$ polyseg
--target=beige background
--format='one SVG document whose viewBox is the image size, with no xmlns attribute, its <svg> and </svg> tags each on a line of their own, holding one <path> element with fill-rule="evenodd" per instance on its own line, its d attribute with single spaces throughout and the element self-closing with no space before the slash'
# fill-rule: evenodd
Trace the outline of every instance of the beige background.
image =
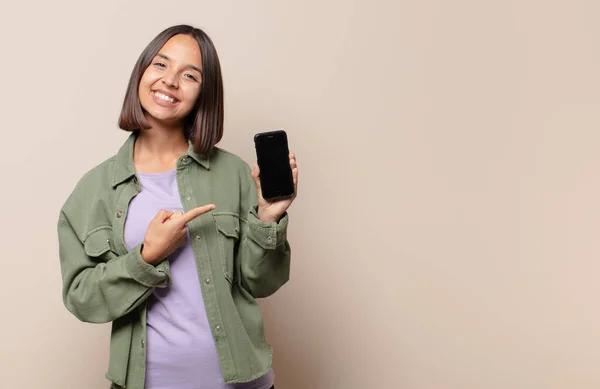
<svg viewBox="0 0 600 389">
<path fill-rule="evenodd" d="M 600 388 L 600 264 L 600 176 L 599 129 L 600 93 L 600 3 L 595 0 L 565 0 L 275 1 L 19 1 L 0 2 L 2 174 L 0 381 L 1 388 L 105 388 L 109 326 L 78 323 L 62 306 L 55 226 L 59 207 L 82 174 L 115 152 L 127 135 L 115 127 L 130 70 L 142 49 L 163 27 L 184 22 L 204 28 L 215 41 L 222 60 L 226 87 L 227 129 L 222 146 L 253 162 L 253 134 L 260 131 L 284 127 L 300 162 L 301 194 L 291 211 L 290 236 L 294 251 L 292 281 L 276 295 L 263 302 L 269 338 L 276 350 L 277 389 L 361 389 L 365 388 L 448 389 L 544 388 L 577 389 Z"/>
</svg>

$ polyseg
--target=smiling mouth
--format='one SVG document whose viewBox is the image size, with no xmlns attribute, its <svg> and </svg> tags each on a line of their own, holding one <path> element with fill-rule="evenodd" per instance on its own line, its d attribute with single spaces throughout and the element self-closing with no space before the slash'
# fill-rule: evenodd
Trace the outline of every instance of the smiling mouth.
<svg viewBox="0 0 600 389">
<path fill-rule="evenodd" d="M 164 101 L 174 104 L 178 101 L 177 100 L 164 94 L 160 92 L 156 91 L 157 92 L 153 92 L 154 96 Z"/>
</svg>

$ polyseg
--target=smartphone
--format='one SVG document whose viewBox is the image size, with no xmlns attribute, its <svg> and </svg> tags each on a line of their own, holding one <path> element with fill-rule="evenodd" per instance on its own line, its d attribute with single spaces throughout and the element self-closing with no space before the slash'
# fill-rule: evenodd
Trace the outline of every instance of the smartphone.
<svg viewBox="0 0 600 389">
<path fill-rule="evenodd" d="M 260 175 L 259 177 L 262 191 L 262 195 L 265 200 L 274 200 L 288 198 L 293 196 L 295 190 L 293 181 L 292 170 L 290 165 L 287 133 L 283 130 L 277 130 L 273 131 L 259 133 L 254 136 L 254 140 L 258 165 L 260 170 Z"/>
</svg>

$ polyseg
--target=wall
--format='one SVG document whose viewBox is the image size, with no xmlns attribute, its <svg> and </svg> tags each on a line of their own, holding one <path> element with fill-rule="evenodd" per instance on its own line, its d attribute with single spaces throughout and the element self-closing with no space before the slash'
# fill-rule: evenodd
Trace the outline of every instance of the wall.
<svg viewBox="0 0 600 389">
<path fill-rule="evenodd" d="M 587 389 L 600 387 L 599 234 L 600 230 L 599 125 L 600 50 L 599 3 L 592 1 L 350 1 L 105 1 L 96 3 L 59 0 L 51 2 L 7 1 L 0 5 L 2 141 L 2 284 L 0 375 L 4 388 L 105 388 L 109 326 L 78 323 L 62 306 L 55 226 L 59 207 L 82 174 L 115 152 L 127 135 L 116 129 L 116 120 L 131 68 L 146 43 L 170 24 L 190 23 L 207 30 L 219 49 L 226 83 L 227 129 L 222 146 L 253 162 L 252 136 L 259 131 L 285 127 L 301 168 L 300 196 L 291 210 L 290 237 L 294 252 L 292 279 L 278 294 L 263 302 L 269 339 L 274 345 L 278 389 L 445 388 Z"/>
</svg>

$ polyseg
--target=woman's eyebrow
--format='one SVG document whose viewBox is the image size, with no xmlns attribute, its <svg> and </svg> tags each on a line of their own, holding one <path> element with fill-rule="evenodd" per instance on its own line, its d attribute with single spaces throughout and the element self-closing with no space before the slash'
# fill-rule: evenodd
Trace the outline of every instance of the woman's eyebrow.
<svg viewBox="0 0 600 389">
<path fill-rule="evenodd" d="M 192 69 L 202 74 L 202 70 L 196 66 L 191 64 L 188 64 L 184 67 Z M 166 55 L 162 53 L 158 53 L 157 56 L 162 58 L 168 61 L 170 61 L 170 58 Z"/>
<path fill-rule="evenodd" d="M 160 57 L 168 61 L 170 61 L 170 58 L 166 55 L 161 53 L 157 53 L 156 57 L 157 56 Z"/>
</svg>

